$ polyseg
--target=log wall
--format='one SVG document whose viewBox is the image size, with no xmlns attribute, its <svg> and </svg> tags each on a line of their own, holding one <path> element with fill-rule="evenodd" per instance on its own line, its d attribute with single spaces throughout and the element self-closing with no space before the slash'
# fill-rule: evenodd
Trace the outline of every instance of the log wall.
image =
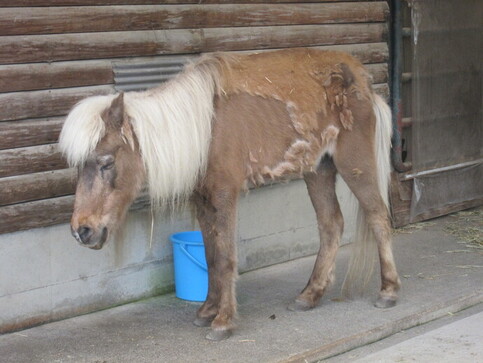
<svg viewBox="0 0 483 363">
<path fill-rule="evenodd" d="M 0 233 L 4 233 L 67 222 L 71 213 L 76 172 L 68 167 L 58 151 L 56 142 L 65 115 L 76 102 L 90 95 L 114 93 L 113 62 L 146 59 L 181 54 L 194 55 L 202 52 L 221 51 L 244 51 L 306 46 L 347 51 L 359 58 L 373 75 L 376 90 L 383 95 L 388 96 L 387 77 L 388 48 L 386 43 L 388 10 L 386 1 L 231 0 L 227 1 L 169 0 L 160 5 L 155 0 L 19 0 L 15 2 L 0 0 L 0 136 Z M 147 204 L 141 200 L 139 206 Z"/>
</svg>

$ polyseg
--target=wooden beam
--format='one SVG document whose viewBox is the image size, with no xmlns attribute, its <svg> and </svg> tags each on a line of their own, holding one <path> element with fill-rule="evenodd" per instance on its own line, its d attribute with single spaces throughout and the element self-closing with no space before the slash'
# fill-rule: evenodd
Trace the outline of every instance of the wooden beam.
<svg viewBox="0 0 483 363">
<path fill-rule="evenodd" d="M 0 178 L 0 206 L 56 197 L 73 194 L 75 189 L 77 173 L 76 169 L 61 169 L 63 170 L 50 171 L 38 173 L 15 176 L 4 178 Z"/>
<path fill-rule="evenodd" d="M 367 24 L 356 24 L 306 25 L 235 28 L 183 29 L 146 31 L 67 34 L 16 36 L 0 36 L 0 64 L 26 63 L 33 62 L 49 62 L 67 60 L 94 59 L 132 56 L 148 56 L 166 54 L 180 54 L 219 51 L 241 50 L 343 44 L 380 42 L 385 40 L 387 29 L 385 23 L 377 23 Z"/>
<path fill-rule="evenodd" d="M 375 22 L 384 22 L 387 18 L 389 11 L 387 2 L 381 2 L 347 3 L 279 4 L 206 4 L 202 6 L 196 5 L 155 5 L 87 7 L 59 7 L 5 8 L 0 13 L 0 35 L 23 35 L 97 32 L 195 28 L 239 27 L 314 24 Z"/>
<path fill-rule="evenodd" d="M 346 44 L 370 42 L 380 42 L 384 40 L 387 32 L 386 24 L 378 23 L 373 24 L 345 24 L 323 25 L 310 25 L 270 27 L 235 28 L 213 29 L 208 29 L 204 30 L 203 42 L 202 47 L 208 51 L 231 50 L 266 49 L 277 48 L 315 46 L 324 45 Z"/>
<path fill-rule="evenodd" d="M 107 59 L 105 60 L 91 60 L 45 63 L 36 63 L 9 65 L 0 65 L 0 92 L 11 92 L 85 86 L 111 84 L 113 83 L 112 63 L 113 59 Z M 361 44 L 355 44 L 320 46 L 313 47 L 324 50 L 335 50 L 347 52 L 353 55 L 363 63 L 382 63 L 388 61 L 388 48 L 386 43 L 363 43 Z M 157 59 L 156 57 L 137 57 L 138 62 L 144 59 L 148 61 Z M 125 58 L 123 59 L 116 59 L 116 61 L 129 61 L 133 58 Z"/>
<path fill-rule="evenodd" d="M 383 83 L 387 83 L 388 79 L 388 66 L 385 62 L 380 64 L 369 64 L 365 66 L 368 71 L 371 75 L 373 79 L 373 83 L 376 84 Z"/>
<path fill-rule="evenodd" d="M 114 82 L 113 77 L 111 60 L 96 60 L 94 61 L 48 63 L 40 63 L 13 65 L 6 65 L 0 66 L 0 92 L 6 92 L 30 90 L 48 89 L 70 87 L 89 86 L 110 84 Z"/>
<path fill-rule="evenodd" d="M 73 209 L 74 195 L 42 200 L 0 207 L 0 233 L 6 233 L 29 229 L 33 228 L 44 227 L 69 221 Z"/>
<path fill-rule="evenodd" d="M 27 174 L 52 170 L 63 169 L 67 167 L 66 163 L 58 149 L 57 144 L 46 145 L 4 150 L 0 150 L 0 177 L 4 177 Z"/>
<path fill-rule="evenodd" d="M 69 222 L 72 214 L 75 196 L 71 195 L 22 203 L 0 207 L 0 234 L 13 232 L 35 228 L 49 226 L 57 224 Z M 149 196 L 145 193 L 141 193 L 128 210 L 133 211 L 143 209 L 150 205 Z"/>
<path fill-rule="evenodd" d="M 351 54 L 364 64 L 375 63 L 383 63 L 389 61 L 389 50 L 386 42 L 379 43 L 365 43 L 357 44 L 337 45 L 333 45 L 319 48 L 323 49 L 343 51 Z"/>
<path fill-rule="evenodd" d="M 392 171 L 391 176 L 390 199 L 391 208 L 392 224 L 395 229 L 410 224 L 434 218 L 456 212 L 462 210 L 479 206 L 483 204 L 483 198 L 478 198 L 471 200 L 445 205 L 444 207 L 434 208 L 427 212 L 416 216 L 411 221 L 411 202 L 413 191 L 414 182 L 412 179 L 408 180 L 402 180 L 404 175 Z"/>
<path fill-rule="evenodd" d="M 159 4 L 159 0 L 15 0 L 14 2 L 10 0 L 0 0 L 0 7 L 38 7 L 42 6 L 46 7 L 63 6 L 82 6 L 97 5 L 101 6 L 110 5 L 142 5 Z M 215 4 L 238 3 L 266 3 L 268 0 L 202 0 L 202 2 L 199 0 L 163 0 L 163 4 Z M 342 0 L 270 0 L 271 3 L 303 3 L 326 2 L 339 2 Z M 364 0 L 350 0 L 346 2 L 358 2 Z"/>
<path fill-rule="evenodd" d="M 60 131 L 62 127 L 64 118 L 26 120 L 5 122 L 0 122 L 0 150 L 14 148 L 47 144 L 57 142 Z"/>
<path fill-rule="evenodd" d="M 88 96 L 114 93 L 114 87 L 109 85 L 104 86 L 99 86 L 72 88 L 49 90 L 8 93 L 0 94 L 0 108 L 2 111 L 0 114 L 0 121 L 19 120 L 23 119 L 59 116 L 67 114 L 74 104 L 80 100 Z"/>
<path fill-rule="evenodd" d="M 390 93 L 388 84 L 386 83 L 382 83 L 384 84 L 373 84 L 373 88 L 375 92 L 385 99 L 387 101 L 388 101 Z"/>
</svg>

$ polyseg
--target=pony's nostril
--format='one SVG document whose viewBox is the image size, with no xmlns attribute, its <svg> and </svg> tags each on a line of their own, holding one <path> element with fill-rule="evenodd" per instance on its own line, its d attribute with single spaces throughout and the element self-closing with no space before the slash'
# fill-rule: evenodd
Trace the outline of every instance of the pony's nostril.
<svg viewBox="0 0 483 363">
<path fill-rule="evenodd" d="M 92 233 L 92 229 L 87 226 L 80 226 L 77 231 L 77 232 L 82 243 L 87 243 Z"/>
</svg>

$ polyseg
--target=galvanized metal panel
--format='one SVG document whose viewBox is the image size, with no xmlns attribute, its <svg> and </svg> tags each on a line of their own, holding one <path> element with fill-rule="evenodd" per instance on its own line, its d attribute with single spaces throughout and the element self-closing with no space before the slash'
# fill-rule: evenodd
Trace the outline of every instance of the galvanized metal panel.
<svg viewBox="0 0 483 363">
<path fill-rule="evenodd" d="M 170 79 L 183 70 L 185 64 L 194 58 L 194 56 L 178 55 L 180 56 L 164 56 L 144 58 L 138 58 L 125 61 L 119 61 L 113 62 L 114 82 L 115 89 L 118 91 L 139 91 L 158 86 Z"/>
</svg>

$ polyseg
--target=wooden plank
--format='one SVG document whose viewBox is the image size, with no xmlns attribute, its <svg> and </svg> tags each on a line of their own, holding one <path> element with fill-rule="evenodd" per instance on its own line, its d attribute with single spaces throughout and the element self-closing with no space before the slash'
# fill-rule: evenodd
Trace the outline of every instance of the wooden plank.
<svg viewBox="0 0 483 363">
<path fill-rule="evenodd" d="M 385 40 L 387 29 L 386 24 L 381 23 L 363 24 L 304 25 L 265 27 L 235 28 L 184 29 L 145 31 L 41 35 L 19 36 L 0 36 L 0 64 L 5 64 L 105 58 L 133 56 L 148 56 L 166 54 L 180 54 L 219 51 L 259 49 L 306 46 L 380 42 Z"/>
<path fill-rule="evenodd" d="M 0 13 L 0 35 L 18 35 L 97 32 L 111 31 L 198 28 L 234 27 L 341 23 L 382 22 L 386 20 L 389 12 L 387 2 L 343 3 L 290 4 L 212 5 L 159 5 L 92 7 L 22 8 L 11 8 L 3 9 Z"/>
<path fill-rule="evenodd" d="M 389 61 L 389 50 L 386 42 L 381 43 L 366 43 L 356 44 L 338 45 L 334 45 L 322 47 L 315 47 L 317 48 L 329 50 L 336 50 L 346 52 L 351 54 L 364 64 L 375 63 L 383 63 Z"/>
<path fill-rule="evenodd" d="M 439 217 L 453 213 L 463 210 L 476 207 L 483 205 L 483 198 L 476 198 L 468 201 L 460 202 L 454 204 L 450 204 L 443 207 L 434 208 L 424 213 L 417 215 L 411 223 L 427 220 Z"/>
<path fill-rule="evenodd" d="M 410 204 L 411 204 L 413 180 L 401 181 L 397 172 L 391 172 L 390 199 L 390 203 L 392 220 L 392 224 L 394 228 L 402 227 L 409 224 Z"/>
<path fill-rule="evenodd" d="M 411 202 L 413 191 L 413 179 L 407 180 L 401 180 L 402 174 L 394 172 L 391 175 L 390 201 L 391 207 L 392 224 L 395 229 L 410 224 L 438 217 L 466 209 L 479 206 L 483 204 L 483 198 L 479 198 L 467 201 L 447 205 L 440 208 L 434 208 L 427 212 L 416 216 L 411 222 L 410 219 Z"/>
<path fill-rule="evenodd" d="M 76 169 L 61 169 L 63 170 L 50 171 L 3 178 L 0 178 L 0 206 L 3 205 L 15 204 L 30 201 L 50 198 L 73 194 L 75 190 L 77 171 Z"/>
<path fill-rule="evenodd" d="M 97 61 L 70 62 L 12 65 L 6 65 L 0 66 L 0 92 L 4 92 L 71 87 L 101 85 L 113 83 L 113 76 L 111 62 L 106 60 L 95 60 Z"/>
<path fill-rule="evenodd" d="M 373 84 L 373 87 L 374 91 L 386 100 L 386 102 L 388 102 L 390 93 L 388 84 L 386 83 L 382 83 L 384 84 Z"/>
<path fill-rule="evenodd" d="M 0 234 L 7 233 L 34 228 L 43 227 L 69 222 L 72 214 L 75 197 L 72 195 L 21 203 L 0 207 Z M 150 205 L 149 198 L 146 193 L 141 193 L 130 208 L 130 211 L 140 210 L 145 208 Z"/>
<path fill-rule="evenodd" d="M 44 63 L 36 63 L 13 65 L 0 65 L 0 92 L 10 92 L 84 86 L 108 84 L 114 83 L 112 69 L 112 59 L 105 60 L 93 60 L 62 62 Z M 354 44 L 321 46 L 313 47 L 324 50 L 335 50 L 347 52 L 353 55 L 363 63 L 380 63 L 387 62 L 388 58 L 388 48 L 386 43 L 364 43 L 360 44 Z M 119 59 L 115 60 L 119 62 L 126 61 L 147 62 L 156 60 L 159 57 L 142 57 Z"/>
<path fill-rule="evenodd" d="M 306 48 L 316 49 L 324 51 L 337 51 L 349 53 L 359 60 L 362 64 L 379 63 L 386 63 L 389 59 L 389 50 L 386 42 L 380 42 L 378 43 L 365 43 L 343 44 L 316 46 L 309 46 Z M 279 49 L 287 49 L 285 48 L 273 48 L 269 49 L 262 49 L 239 51 L 233 51 L 233 53 L 241 53 L 239 54 L 255 52 L 259 53 L 262 52 L 267 52 Z"/>
<path fill-rule="evenodd" d="M 66 196 L 12 205 L 8 206 L 0 207 L 0 233 L 7 233 L 34 228 L 43 227 L 67 222 L 70 218 L 73 210 L 74 196 Z"/>
<path fill-rule="evenodd" d="M 98 86 L 36 91 L 18 92 L 0 94 L 0 108 L 2 111 L 0 114 L 0 121 L 59 116 L 67 114 L 75 103 L 84 98 L 92 95 L 96 95 L 114 93 L 114 86 L 107 85 L 105 86 Z"/>
<path fill-rule="evenodd" d="M 362 64 L 381 63 L 386 63 L 389 59 L 389 50 L 386 42 L 381 42 L 379 43 L 364 43 L 346 44 L 342 44 L 319 46 L 310 46 L 308 48 L 326 51 L 337 51 L 349 53 L 359 60 Z M 286 49 L 284 48 L 274 48 L 272 49 L 263 49 L 240 51 L 234 51 L 234 53 L 242 53 L 259 52 L 272 51 L 278 49 Z"/>
<path fill-rule="evenodd" d="M 52 119 L 43 119 L 27 120 L 7 122 L 0 122 L 0 149 L 6 149 L 46 144 L 57 142 L 64 118 L 56 118 Z"/>
<path fill-rule="evenodd" d="M 142 5 L 159 4 L 160 0 L 18 0 L 14 1 L 8 0 L 0 0 L 0 7 L 35 7 L 46 6 L 50 7 L 59 6 L 82 6 L 97 5 L 101 6 L 110 5 Z M 266 3 L 268 0 L 203 0 L 202 4 L 215 4 L 238 3 Z M 270 3 L 302 3 L 325 2 L 339 2 L 342 0 L 269 0 Z M 163 0 L 163 4 L 201 4 L 200 0 Z M 364 0 L 349 0 L 345 2 L 358 2 Z"/>
<path fill-rule="evenodd" d="M 387 83 L 388 79 L 388 67 L 387 63 L 382 63 L 380 64 L 369 64 L 365 65 L 366 68 L 371 75 L 373 79 L 373 83 L 376 84 L 383 83 Z"/>
<path fill-rule="evenodd" d="M 53 170 L 62 169 L 67 167 L 66 163 L 58 149 L 57 144 L 46 145 L 4 150 L 0 150 L 0 178 L 9 176 L 20 175 Z"/>
<path fill-rule="evenodd" d="M 210 51 L 233 50 L 263 49 L 327 45 L 360 43 L 373 42 L 380 42 L 384 40 L 387 32 L 386 24 L 378 23 L 372 24 L 345 24 L 323 25 L 310 25 L 270 27 L 234 28 L 212 29 L 204 29 L 203 46 L 204 50 Z"/>
</svg>

